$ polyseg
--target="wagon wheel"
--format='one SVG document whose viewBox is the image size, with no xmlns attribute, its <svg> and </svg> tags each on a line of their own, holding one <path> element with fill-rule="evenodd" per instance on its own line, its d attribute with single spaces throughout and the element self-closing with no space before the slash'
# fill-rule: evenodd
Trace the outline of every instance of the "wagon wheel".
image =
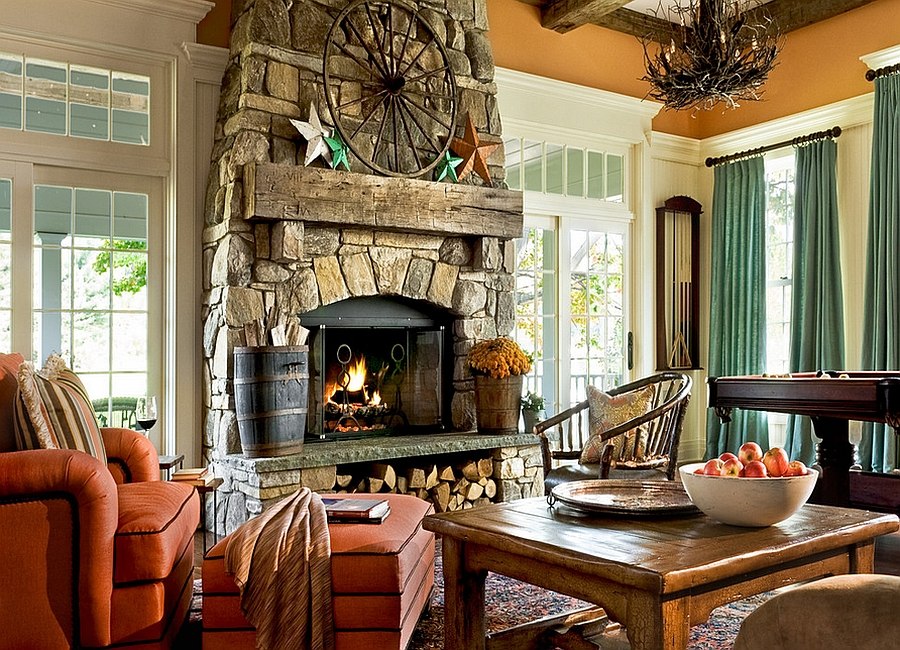
<svg viewBox="0 0 900 650">
<path fill-rule="evenodd" d="M 445 46 L 430 25 L 410 6 L 398 0 L 356 0 L 340 13 L 328 32 L 324 55 L 324 72 L 326 99 L 332 119 L 342 138 L 354 155 L 375 172 L 390 176 L 415 177 L 431 171 L 441 160 L 455 131 L 458 105 L 456 83 Z"/>
</svg>

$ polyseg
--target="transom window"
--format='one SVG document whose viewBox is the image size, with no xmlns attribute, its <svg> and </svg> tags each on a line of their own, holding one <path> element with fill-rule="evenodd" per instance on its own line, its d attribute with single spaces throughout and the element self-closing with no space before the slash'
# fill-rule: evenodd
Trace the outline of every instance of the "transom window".
<svg viewBox="0 0 900 650">
<path fill-rule="evenodd" d="M 150 78 L 145 76 L 0 52 L 0 128 L 19 130 L 139 145 L 150 145 Z"/>
<path fill-rule="evenodd" d="M 504 140 L 506 156 L 506 180 L 510 189 L 514 189 L 601 200 L 614 203 L 623 203 L 625 190 L 624 155 L 564 145 L 515 138 Z"/>
</svg>

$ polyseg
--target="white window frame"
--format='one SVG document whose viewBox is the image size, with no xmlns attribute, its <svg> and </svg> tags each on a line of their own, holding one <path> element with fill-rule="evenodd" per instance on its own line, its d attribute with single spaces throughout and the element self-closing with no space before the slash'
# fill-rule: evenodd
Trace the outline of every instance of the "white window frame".
<svg viewBox="0 0 900 650">
<path fill-rule="evenodd" d="M 163 181 L 159 178 L 91 171 L 0 160 L 0 177 L 12 179 L 12 263 L 11 330 L 12 350 L 20 353 L 29 360 L 33 353 L 33 287 L 34 187 L 40 185 L 98 188 L 108 190 L 148 194 L 148 263 L 147 276 L 148 298 L 148 393 L 159 394 L 163 364 L 163 303 L 164 259 L 163 248 L 164 226 L 164 198 Z M 158 426 L 150 436 L 158 447 L 163 443 Z M 29 269 L 26 274 L 20 269 Z"/>
<path fill-rule="evenodd" d="M 5 17 L 0 29 L 0 50 L 63 62 L 144 75 L 151 78 L 150 147 L 8 130 L 0 138 L 0 161 L 69 167 L 97 172 L 118 172 L 154 179 L 162 189 L 161 237 L 160 242 L 162 308 L 157 315 L 159 354 L 154 360 L 161 414 L 155 430 L 161 441 L 157 448 L 161 454 L 183 453 L 187 465 L 200 465 L 203 432 L 201 298 L 201 237 L 203 202 L 221 80 L 227 61 L 227 49 L 196 45 L 196 25 L 215 4 L 207 0 L 180 0 L 174 3 L 155 0 L 30 0 L 28 11 L 22 11 L 20 0 L 0 0 L 0 12 Z M 30 289 L 15 289 L 14 309 L 31 311 Z M 20 350 L 30 349 L 30 333 L 13 332 L 13 345 Z M 31 268 L 30 258 L 13 261 L 17 268 Z M 24 284 L 31 284 L 30 272 L 24 276 Z M 25 209 L 24 201 L 17 200 L 18 209 Z M 29 197 L 27 214 L 33 211 Z"/>
<path fill-rule="evenodd" d="M 651 120 L 661 108 L 661 104 L 499 68 L 495 76 L 505 139 L 516 138 L 623 155 L 624 190 L 622 203 L 529 191 L 524 192 L 526 224 L 556 223 L 561 255 L 569 253 L 562 243 L 563 229 L 573 226 L 599 231 L 611 228 L 626 233 L 623 297 L 623 316 L 625 328 L 626 362 L 628 358 L 628 335 L 634 323 L 653 323 L 653 304 L 652 299 L 654 252 L 652 199 L 649 194 Z M 651 372 L 654 367 L 653 329 L 644 327 L 635 333 L 631 369 L 626 369 L 623 381 Z M 567 393 L 569 305 L 558 305 L 557 311 L 560 328 L 565 324 L 565 336 L 560 336 L 560 362 L 556 369 L 560 403 L 565 404 L 573 398 Z M 568 258 L 560 257 L 558 302 L 563 302 L 563 289 L 568 283 Z"/>
<path fill-rule="evenodd" d="M 566 408 L 586 398 L 585 396 L 572 395 L 570 389 L 571 357 L 570 325 L 572 316 L 569 301 L 565 299 L 571 293 L 571 276 L 569 240 L 568 233 L 572 230 L 584 230 L 621 234 L 624 240 L 623 317 L 624 338 L 622 352 L 627 364 L 627 333 L 632 331 L 631 300 L 633 281 L 631 277 L 632 223 L 633 219 L 624 215 L 599 215 L 588 206 L 576 205 L 590 200 L 556 196 L 548 201 L 534 201 L 540 205 L 531 206 L 528 198 L 533 193 L 526 193 L 526 206 L 525 225 L 554 231 L 556 236 L 558 266 L 555 270 L 557 299 L 555 307 L 557 318 L 556 340 L 558 346 L 554 380 L 557 390 L 558 405 L 547 405 L 548 409 Z M 626 366 L 623 370 L 623 381 L 627 381 L 631 373 Z"/>
</svg>

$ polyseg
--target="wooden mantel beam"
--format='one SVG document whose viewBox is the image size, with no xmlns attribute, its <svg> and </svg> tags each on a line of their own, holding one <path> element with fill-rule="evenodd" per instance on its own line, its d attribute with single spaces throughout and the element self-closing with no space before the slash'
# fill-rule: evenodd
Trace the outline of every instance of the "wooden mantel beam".
<svg viewBox="0 0 900 650">
<path fill-rule="evenodd" d="M 542 8 L 542 26 L 559 32 L 564 33 L 587 23 L 596 21 L 627 4 L 631 0 L 551 0 Z"/>
<path fill-rule="evenodd" d="M 541 7 L 543 27 L 563 33 L 586 24 L 593 24 L 642 38 L 649 36 L 655 40 L 659 40 L 659 35 L 665 32 L 667 21 L 652 15 L 626 8 L 628 0 L 519 0 L 529 5 Z M 777 23 L 779 32 L 783 34 L 838 15 L 871 3 L 873 0 L 772 0 L 747 12 L 751 19 L 762 14 L 770 16 Z"/>
</svg>

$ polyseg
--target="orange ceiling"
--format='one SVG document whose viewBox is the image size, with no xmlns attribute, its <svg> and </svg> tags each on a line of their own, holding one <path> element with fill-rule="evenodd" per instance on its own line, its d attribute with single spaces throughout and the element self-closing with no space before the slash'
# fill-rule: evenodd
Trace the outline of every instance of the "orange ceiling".
<svg viewBox="0 0 900 650">
<path fill-rule="evenodd" d="M 865 66 L 859 57 L 900 43 L 900 0 L 877 0 L 862 7 L 788 34 L 779 61 L 765 87 L 764 101 L 745 103 L 735 110 L 716 109 L 708 112 L 662 111 L 653 121 L 654 130 L 696 138 L 705 138 L 870 92 L 873 86 L 864 79 Z M 635 37 L 591 25 L 583 26 L 564 35 L 541 28 L 539 9 L 516 0 L 487 0 L 491 39 L 496 65 L 503 67 L 640 98 L 645 97 L 648 86 L 639 79 L 643 74 L 643 50 Z M 197 28 L 198 42 L 227 47 L 231 0 L 215 0 L 216 6 Z"/>
</svg>

